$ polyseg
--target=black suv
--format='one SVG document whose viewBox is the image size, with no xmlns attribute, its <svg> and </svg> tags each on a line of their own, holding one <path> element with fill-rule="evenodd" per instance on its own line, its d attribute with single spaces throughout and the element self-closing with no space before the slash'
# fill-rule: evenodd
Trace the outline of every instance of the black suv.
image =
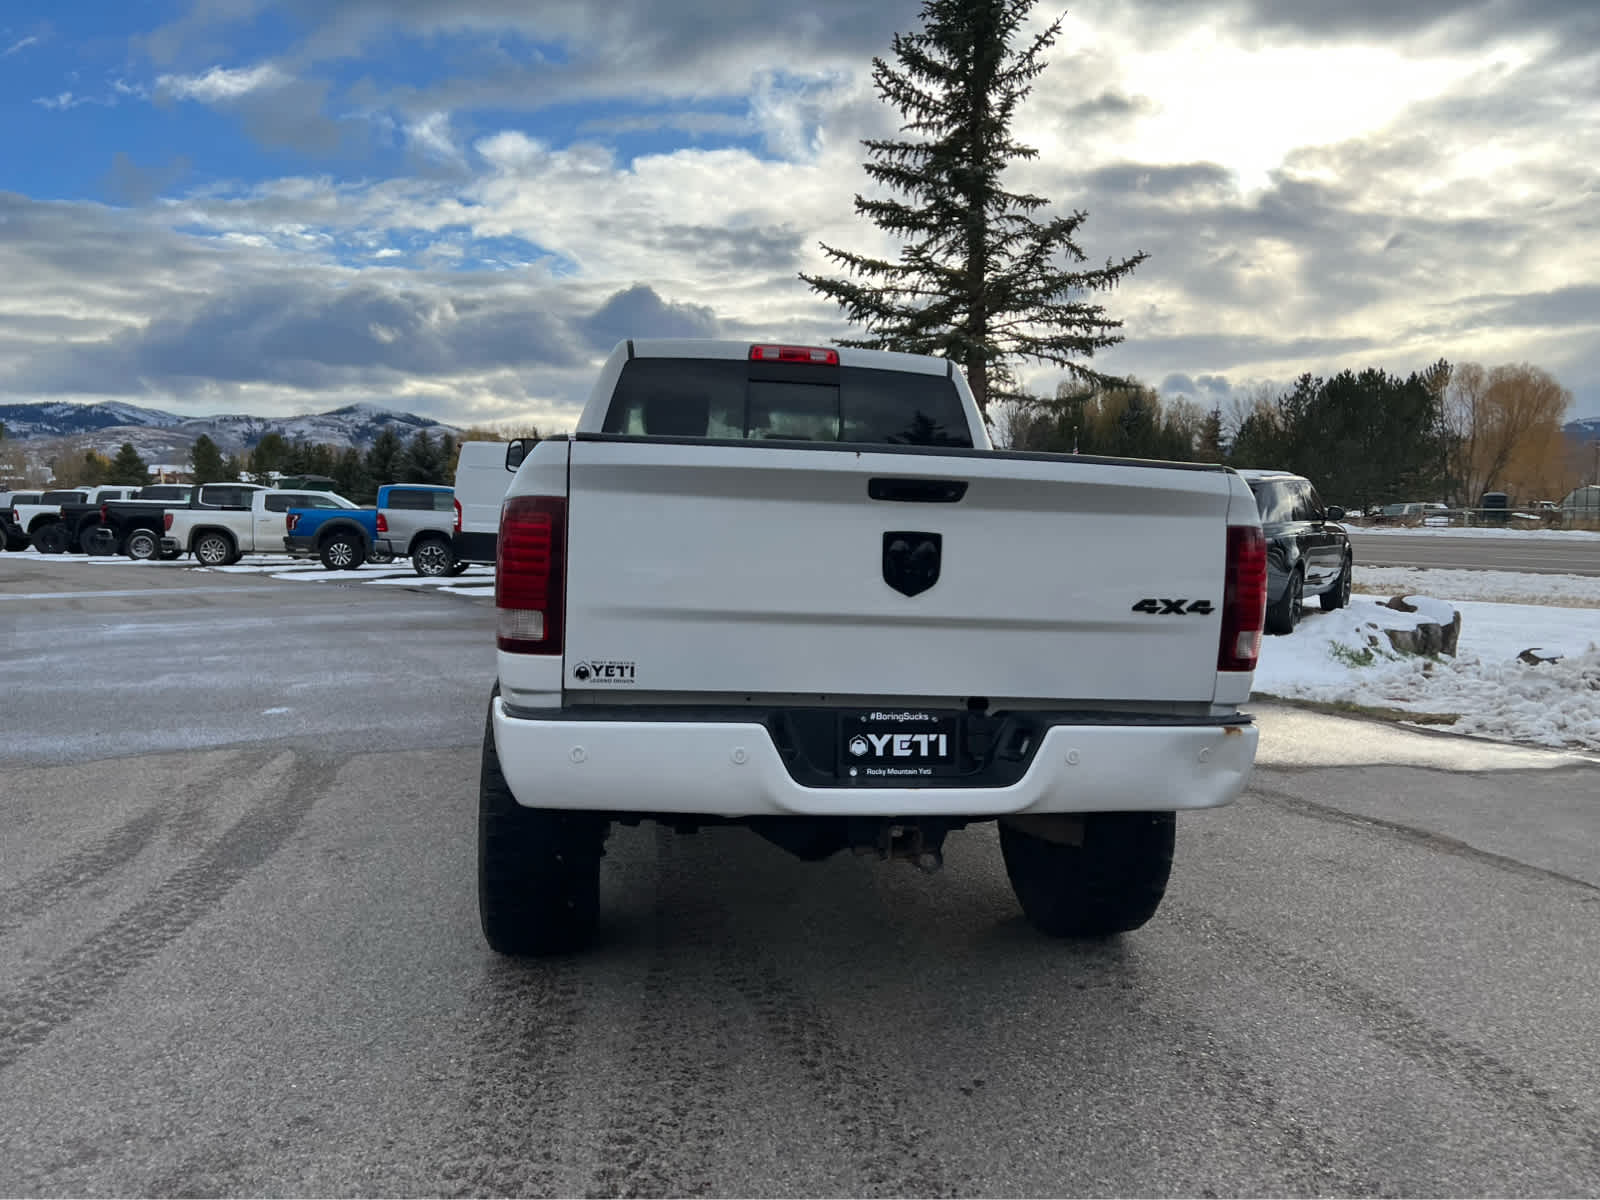
<svg viewBox="0 0 1600 1200">
<path fill-rule="evenodd" d="M 1343 508 L 1325 505 L 1308 479 L 1282 471 L 1243 470 L 1238 473 L 1246 480 L 1256 499 L 1268 551 L 1268 600 L 1265 629 L 1268 634 L 1290 634 L 1300 618 L 1305 595 L 1318 595 L 1324 611 L 1344 607 L 1350 600 L 1353 560 L 1347 532 L 1341 524 Z"/>
</svg>

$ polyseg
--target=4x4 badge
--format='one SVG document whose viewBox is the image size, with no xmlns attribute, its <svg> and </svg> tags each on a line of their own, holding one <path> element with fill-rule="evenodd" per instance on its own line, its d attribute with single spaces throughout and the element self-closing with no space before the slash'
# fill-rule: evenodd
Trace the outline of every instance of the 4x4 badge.
<svg viewBox="0 0 1600 1200">
<path fill-rule="evenodd" d="M 1146 598 L 1132 605 L 1132 611 L 1155 615 L 1205 615 L 1213 612 L 1213 607 L 1210 601 L 1198 600 L 1191 602 L 1186 599 Z"/>
</svg>

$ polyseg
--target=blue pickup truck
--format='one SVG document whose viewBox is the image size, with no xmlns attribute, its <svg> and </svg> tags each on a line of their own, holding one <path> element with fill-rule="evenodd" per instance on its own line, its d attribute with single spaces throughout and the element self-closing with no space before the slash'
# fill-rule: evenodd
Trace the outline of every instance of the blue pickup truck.
<svg viewBox="0 0 1600 1200">
<path fill-rule="evenodd" d="M 411 556 L 419 575 L 457 573 L 455 562 L 436 563 L 438 544 L 448 549 L 453 515 L 452 488 L 414 484 L 390 484 L 379 487 L 375 507 L 351 509 L 289 509 L 286 515 L 285 551 L 295 557 L 317 557 L 328 570 L 355 570 L 366 562 L 387 563 L 401 556 Z"/>
</svg>

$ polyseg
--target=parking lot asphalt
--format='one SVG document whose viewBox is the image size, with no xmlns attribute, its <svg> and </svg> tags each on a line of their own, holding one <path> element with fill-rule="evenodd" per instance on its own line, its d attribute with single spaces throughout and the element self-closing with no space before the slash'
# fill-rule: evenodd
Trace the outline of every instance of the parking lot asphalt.
<svg viewBox="0 0 1600 1200">
<path fill-rule="evenodd" d="M 1600 1098 L 1591 1036 L 1600 1016 L 1600 774 L 1580 760 L 1263 707 L 1263 755 L 1249 795 L 1227 810 L 1182 816 L 1169 900 L 1148 927 L 1104 945 L 1046 942 L 1019 917 L 989 827 L 953 834 L 940 874 L 845 856 L 805 865 L 739 829 L 679 837 L 647 827 L 614 831 L 604 866 L 602 941 L 589 955 L 528 965 L 499 960 L 481 942 L 474 895 L 476 768 L 493 655 L 489 603 L 433 591 L 129 570 L 98 600 L 48 565 L 35 577 L 0 570 L 0 685 L 9 698 L 0 767 L 0 1193 L 29 1195 L 1326 1194 L 1600 1194 Z"/>
</svg>

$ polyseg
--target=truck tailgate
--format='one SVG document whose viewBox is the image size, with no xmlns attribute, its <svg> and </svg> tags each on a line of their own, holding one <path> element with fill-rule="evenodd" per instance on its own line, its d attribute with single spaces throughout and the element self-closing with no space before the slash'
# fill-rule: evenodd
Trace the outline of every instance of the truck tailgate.
<svg viewBox="0 0 1600 1200">
<path fill-rule="evenodd" d="M 569 444 L 565 687 L 602 692 L 608 702 L 643 697 L 842 696 L 1095 702 L 1209 702 L 1214 692 L 1226 556 L 1228 481 L 1223 471 L 989 452 L 947 454 L 838 447 L 788 448 L 577 439 Z"/>
</svg>

